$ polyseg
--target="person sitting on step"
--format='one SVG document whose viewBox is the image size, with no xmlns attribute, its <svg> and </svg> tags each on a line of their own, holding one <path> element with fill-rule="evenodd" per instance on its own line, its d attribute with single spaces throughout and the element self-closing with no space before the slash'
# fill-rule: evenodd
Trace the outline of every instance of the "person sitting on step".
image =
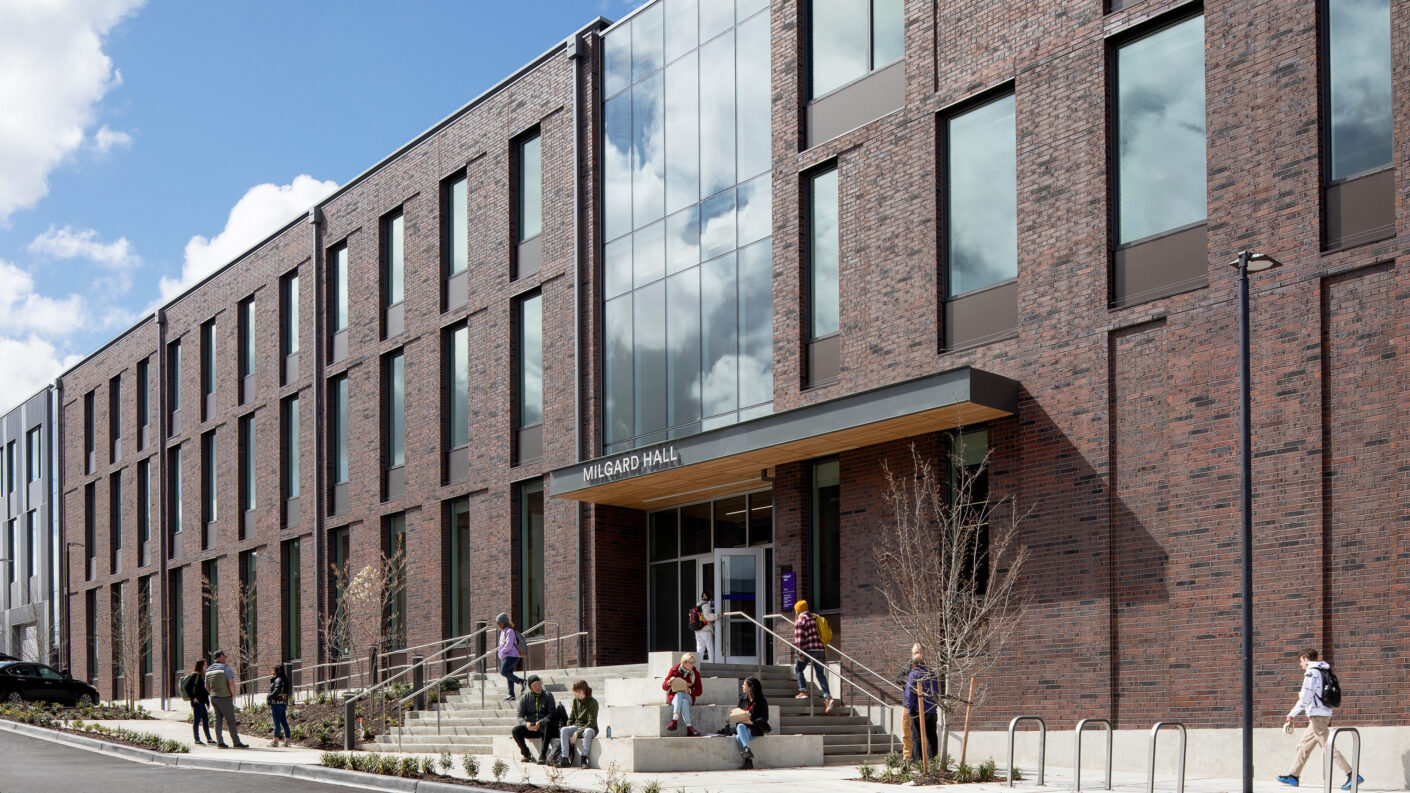
<svg viewBox="0 0 1410 793">
<path fill-rule="evenodd" d="M 691 718 L 691 706 L 702 694 L 702 682 L 700 674 L 696 667 L 696 654 L 687 652 L 683 654 L 679 663 L 671 668 L 661 686 L 667 693 L 667 702 L 673 706 L 673 716 L 666 729 L 670 732 L 675 732 L 679 721 L 684 720 L 687 736 L 694 737 L 700 734 L 693 726 Z"/>
<path fill-rule="evenodd" d="M 591 686 L 584 680 L 577 680 L 572 687 L 574 701 L 566 725 L 560 729 L 560 766 L 566 767 L 572 764 L 571 757 L 573 748 L 576 744 L 580 753 L 580 764 L 582 768 L 588 768 L 592 741 L 597 733 L 598 702 L 593 696 Z"/>
<path fill-rule="evenodd" d="M 546 764 L 551 740 L 556 734 L 558 727 L 555 714 L 556 707 L 553 695 L 544 689 L 541 677 L 531 674 L 526 681 L 526 689 L 519 702 L 517 716 L 518 725 L 510 732 L 521 752 L 522 762 Z M 540 740 L 540 749 L 537 759 L 532 756 L 525 742 L 530 737 Z"/>
<path fill-rule="evenodd" d="M 750 744 L 752 739 L 760 737 L 771 730 L 769 722 L 769 706 L 759 678 L 751 676 L 743 682 L 737 708 L 731 714 L 731 720 L 735 725 L 735 737 L 740 746 L 744 769 L 752 769 L 754 757 Z"/>
</svg>

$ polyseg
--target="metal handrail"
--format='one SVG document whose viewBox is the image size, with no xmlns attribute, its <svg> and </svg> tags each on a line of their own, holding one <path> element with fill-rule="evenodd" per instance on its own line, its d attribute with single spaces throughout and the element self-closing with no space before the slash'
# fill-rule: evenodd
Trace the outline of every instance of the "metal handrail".
<svg viewBox="0 0 1410 793">
<path fill-rule="evenodd" d="M 1022 715 L 1014 718 L 1010 723 L 1008 734 L 1008 776 L 1007 783 L 1008 787 L 1014 787 L 1015 754 L 1014 752 L 1016 728 L 1019 723 L 1025 721 L 1034 721 L 1038 723 L 1040 732 L 1039 760 L 1038 777 L 1037 782 L 1040 787 L 1044 784 L 1046 733 L 1046 724 L 1042 717 L 1030 715 Z"/>
<path fill-rule="evenodd" d="M 1351 793 L 1359 793 L 1359 784 L 1360 780 L 1359 767 L 1361 740 L 1358 729 L 1352 727 L 1338 727 L 1332 729 L 1329 735 L 1325 755 L 1324 782 L 1324 790 L 1328 793 L 1332 790 L 1332 773 L 1335 754 L 1335 741 L 1340 733 L 1350 733 L 1354 739 L 1354 748 L 1351 775 L 1349 781 Z"/>
<path fill-rule="evenodd" d="M 1081 740 L 1083 731 L 1090 725 L 1094 727 L 1100 725 L 1105 726 L 1107 743 L 1105 774 L 1105 790 L 1112 790 L 1113 730 L 1113 725 L 1108 719 L 1093 718 L 1079 720 L 1075 729 L 1075 750 L 1073 792 L 1077 793 L 1081 790 L 1080 783 L 1082 749 Z"/>
<path fill-rule="evenodd" d="M 1180 739 L 1180 745 L 1178 771 L 1177 793 L 1184 793 L 1187 734 L 1185 724 L 1178 722 L 1157 722 L 1151 729 L 1149 756 L 1149 768 L 1147 786 L 1147 793 L 1154 793 L 1157 738 L 1160 730 L 1165 727 L 1173 727 L 1179 729 Z"/>
<path fill-rule="evenodd" d="M 451 677 L 458 678 L 464 672 L 481 663 L 499 650 L 497 646 L 454 670 L 440 677 L 433 683 L 425 685 L 419 690 L 413 692 L 397 703 L 398 725 L 398 751 L 402 750 L 402 737 L 405 731 L 404 715 L 405 711 L 405 703 L 424 693 L 434 686 L 438 686 L 442 680 Z M 441 716 L 444 702 L 438 702 L 436 710 L 437 718 L 437 732 L 441 727 Z M 482 680 L 481 691 L 481 707 L 484 708 L 486 681 Z"/>
<path fill-rule="evenodd" d="M 839 680 L 873 700 L 886 710 L 888 725 L 888 746 L 893 752 L 895 747 L 894 706 L 886 702 L 876 695 L 839 673 Z M 745 619 L 802 655 L 813 657 L 811 653 L 803 650 L 749 614 L 737 611 L 725 612 L 722 616 L 735 616 Z M 871 744 L 872 732 L 870 728 L 871 719 L 870 704 L 868 704 L 867 754 L 871 754 Z M 813 696 L 809 696 L 809 716 L 815 715 L 815 705 Z M 816 666 L 809 664 L 813 671 L 814 680 L 816 684 Z"/>
<path fill-rule="evenodd" d="M 904 694 L 904 687 L 898 684 L 893 680 L 879 673 L 857 660 L 835 645 L 827 645 L 825 651 L 829 649 L 871 675 L 873 677 L 895 690 Z M 782 613 L 764 615 L 764 619 L 781 619 L 791 624 L 795 622 Z"/>
</svg>

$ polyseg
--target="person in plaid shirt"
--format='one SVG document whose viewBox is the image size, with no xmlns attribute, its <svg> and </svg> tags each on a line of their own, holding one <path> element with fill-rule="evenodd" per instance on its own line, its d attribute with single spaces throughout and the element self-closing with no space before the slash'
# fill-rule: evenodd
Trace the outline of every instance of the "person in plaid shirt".
<svg viewBox="0 0 1410 793">
<path fill-rule="evenodd" d="M 794 643 L 800 650 L 794 669 L 799 689 L 795 699 L 804 699 L 808 697 L 805 672 L 810 662 L 814 666 L 815 676 L 823 694 L 825 702 L 824 713 L 830 713 L 834 703 L 830 693 L 826 669 L 822 661 L 825 656 L 825 647 L 818 633 L 816 616 L 808 610 L 808 603 L 800 599 L 795 605 L 796 619 L 794 623 Z"/>
</svg>

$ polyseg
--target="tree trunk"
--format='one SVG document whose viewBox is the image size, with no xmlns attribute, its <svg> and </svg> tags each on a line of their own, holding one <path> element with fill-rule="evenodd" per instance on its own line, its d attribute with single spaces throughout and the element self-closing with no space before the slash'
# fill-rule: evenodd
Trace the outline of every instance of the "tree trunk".
<svg viewBox="0 0 1410 793">
<path fill-rule="evenodd" d="M 947 673 L 942 676 L 941 685 L 941 705 L 938 709 L 937 718 L 941 718 L 943 723 L 938 735 L 939 745 L 940 764 L 942 769 L 946 768 L 948 764 L 948 752 L 949 716 L 950 711 L 949 700 L 945 698 L 945 694 L 948 690 L 949 675 Z"/>
</svg>

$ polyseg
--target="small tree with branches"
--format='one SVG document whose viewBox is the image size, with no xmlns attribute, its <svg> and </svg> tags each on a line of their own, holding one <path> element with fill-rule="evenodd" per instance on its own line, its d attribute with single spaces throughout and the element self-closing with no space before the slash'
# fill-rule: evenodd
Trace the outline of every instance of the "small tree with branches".
<svg viewBox="0 0 1410 793">
<path fill-rule="evenodd" d="M 885 498 L 891 520 L 880 528 L 873 551 L 878 570 L 878 588 L 898 629 L 920 646 L 930 678 L 937 684 L 940 694 L 937 705 L 946 717 L 940 743 L 942 768 L 946 762 L 949 716 L 962 700 L 953 694 L 960 682 L 992 665 L 1019 624 L 1025 601 L 1016 585 L 1029 550 L 1019 542 L 1019 515 L 1011 498 L 989 498 L 978 489 L 989 464 L 988 454 L 975 465 L 965 465 L 964 448 L 957 443 L 949 455 L 949 483 L 940 477 L 935 464 L 910 446 L 912 471 L 898 474 L 883 462 L 886 484 Z"/>
<path fill-rule="evenodd" d="M 360 646 L 388 647 L 403 640 L 404 616 L 401 611 L 406 579 L 406 557 L 403 549 L 397 547 L 391 555 L 383 554 L 375 561 L 350 574 L 346 566 L 331 565 L 335 596 L 332 608 L 320 619 L 319 632 L 331 659 L 346 658 L 352 653 L 355 641 Z M 365 672 L 369 681 L 372 669 Z"/>
</svg>

